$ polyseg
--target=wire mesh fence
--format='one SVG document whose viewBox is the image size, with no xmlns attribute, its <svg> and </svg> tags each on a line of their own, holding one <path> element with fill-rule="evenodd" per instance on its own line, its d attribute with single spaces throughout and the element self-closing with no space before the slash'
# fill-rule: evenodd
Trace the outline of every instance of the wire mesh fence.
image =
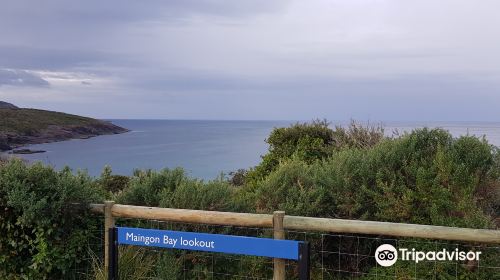
<svg viewBox="0 0 500 280">
<path fill-rule="evenodd" d="M 337 234 L 295 231 L 286 230 L 286 237 L 291 240 L 308 241 L 311 245 L 311 279 L 454 279 L 500 279 L 500 245 L 477 244 L 406 238 L 391 238 L 380 236 Z M 120 279 L 241 279 L 273 279 L 273 260 L 268 258 L 227 254 L 120 245 L 119 269 Z M 272 238 L 273 230 L 269 228 L 256 228 L 183 223 L 121 218 L 116 221 L 116 226 L 127 226 L 166 230 L 171 230 Z M 424 260 L 419 262 L 398 260 L 392 267 L 382 267 L 376 262 L 375 251 L 381 244 L 390 244 L 397 248 L 405 248 L 409 251 L 441 251 L 445 249 L 449 252 L 460 251 L 482 252 L 478 261 L 446 260 L 448 261 Z M 105 279 L 102 263 L 102 250 L 95 245 L 103 246 L 103 228 L 89 246 L 95 250 L 77 266 L 75 279 Z M 298 271 L 297 263 L 293 261 L 286 261 L 287 279 L 297 279 Z M 100 264 L 100 268 L 95 265 Z"/>
<path fill-rule="evenodd" d="M 465 244 L 442 241 L 434 241 L 418 239 L 401 239 L 334 234 L 321 234 L 321 248 L 317 248 L 321 261 L 317 268 L 322 275 L 316 275 L 316 279 L 420 279 L 424 280 L 431 279 L 500 279 L 500 247 L 496 246 L 475 244 Z M 462 251 L 467 251 L 481 252 L 481 259 L 477 262 L 454 260 L 447 261 L 431 260 L 425 260 L 418 262 L 411 260 L 398 260 L 392 267 L 382 267 L 375 261 L 375 251 L 381 244 L 390 244 L 399 249 L 403 248 L 409 251 L 438 252 L 444 250 L 449 252 Z"/>
<path fill-rule="evenodd" d="M 156 255 L 157 262 L 150 268 L 157 279 L 272 279 L 273 269 L 273 259 L 258 257 L 204 252 L 162 249 L 147 248 L 143 249 L 150 254 Z M 130 219 L 118 219 L 117 225 L 122 226 L 128 226 L 132 225 L 145 228 L 166 230 L 189 231 L 218 234 L 227 234 L 241 236 L 266 237 L 272 237 L 272 229 L 264 228 L 257 228 L 226 226 L 218 226 L 202 224 L 174 223 L 170 222 Z M 125 251 L 134 246 L 120 245 Z"/>
<path fill-rule="evenodd" d="M 100 271 L 103 269 L 104 249 L 104 225 L 99 225 L 98 228 L 90 231 L 87 236 L 87 241 L 85 244 L 81 244 L 82 248 L 82 254 L 74 257 L 74 261 L 72 273 L 65 278 L 71 280 L 104 279 L 104 271 Z M 96 276 L 98 273 L 103 274 L 102 277 Z"/>
</svg>

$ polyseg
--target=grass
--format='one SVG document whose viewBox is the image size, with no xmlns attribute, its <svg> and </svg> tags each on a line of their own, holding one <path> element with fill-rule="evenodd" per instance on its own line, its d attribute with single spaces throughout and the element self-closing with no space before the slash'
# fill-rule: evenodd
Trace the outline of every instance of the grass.
<svg viewBox="0 0 500 280">
<path fill-rule="evenodd" d="M 153 279 L 156 260 L 154 255 L 147 254 L 146 250 L 144 248 L 140 248 L 129 246 L 119 248 L 119 271 L 118 269 L 119 279 Z M 105 271 L 103 262 L 94 254 L 92 257 L 92 266 L 93 274 L 89 279 L 102 280 L 107 280 L 107 271 Z"/>
</svg>

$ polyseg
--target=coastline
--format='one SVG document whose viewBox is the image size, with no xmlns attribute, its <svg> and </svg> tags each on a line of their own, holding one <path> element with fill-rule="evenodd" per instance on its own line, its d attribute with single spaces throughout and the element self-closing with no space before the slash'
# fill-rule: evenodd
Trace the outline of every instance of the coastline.
<svg viewBox="0 0 500 280">
<path fill-rule="evenodd" d="M 29 145 L 42 144 L 47 143 L 64 141 L 72 139 L 86 139 L 97 136 L 124 133 L 129 131 L 128 129 L 118 126 L 107 120 L 102 120 L 59 112 L 28 108 L 20 108 L 12 104 L 6 102 L 0 101 L 0 151 L 11 151 Z M 30 149 L 23 149 L 18 153 L 31 153 Z"/>
<path fill-rule="evenodd" d="M 74 139 L 87 139 L 103 135 L 107 135 L 120 134 L 130 132 L 130 130 L 113 124 L 110 122 L 104 121 L 100 121 L 96 123 L 84 125 L 58 126 L 50 126 L 33 135 L 25 135 L 13 133 L 0 133 L 0 141 L 3 145 L 0 148 L 0 152 L 12 154 L 14 150 L 31 145 L 66 141 Z"/>
</svg>

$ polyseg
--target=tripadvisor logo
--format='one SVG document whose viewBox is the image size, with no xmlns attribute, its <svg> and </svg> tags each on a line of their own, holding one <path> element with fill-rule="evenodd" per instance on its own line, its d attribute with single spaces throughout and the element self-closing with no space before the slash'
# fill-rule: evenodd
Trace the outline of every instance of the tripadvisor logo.
<svg viewBox="0 0 500 280">
<path fill-rule="evenodd" d="M 450 251 L 445 249 L 438 251 L 430 251 L 426 252 L 422 251 L 416 251 L 413 247 L 411 250 L 406 248 L 399 248 L 399 251 L 393 246 L 389 244 L 383 244 L 378 247 L 375 252 L 375 259 L 378 264 L 384 267 L 388 267 L 394 265 L 398 259 L 405 261 L 413 261 L 417 263 L 421 261 L 466 261 L 464 260 L 473 261 L 479 261 L 480 252 L 468 251 L 470 252 L 460 251 L 457 249 Z"/>
<path fill-rule="evenodd" d="M 375 253 L 375 258 L 378 264 L 382 266 L 387 267 L 394 265 L 398 258 L 398 253 L 395 247 L 389 244 L 383 244 L 378 247 Z"/>
</svg>

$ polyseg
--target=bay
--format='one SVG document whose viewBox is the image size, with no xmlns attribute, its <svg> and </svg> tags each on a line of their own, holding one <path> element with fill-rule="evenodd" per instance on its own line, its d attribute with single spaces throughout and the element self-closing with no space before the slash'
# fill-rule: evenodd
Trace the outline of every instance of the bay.
<svg viewBox="0 0 500 280">
<path fill-rule="evenodd" d="M 261 155 L 265 154 L 268 148 L 265 140 L 274 127 L 285 127 L 295 122 L 293 121 L 226 121 L 180 120 L 109 120 L 118 125 L 130 129 L 129 133 L 114 135 L 107 135 L 86 139 L 80 139 L 28 146 L 33 150 L 45 150 L 47 153 L 23 155 L 19 156 L 31 162 L 41 161 L 58 169 L 68 166 L 75 170 L 80 169 L 87 170 L 91 176 L 98 176 L 106 165 L 111 166 L 114 174 L 131 175 L 134 169 L 156 169 L 182 167 L 187 171 L 190 176 L 205 179 L 214 179 L 223 172 L 227 173 L 242 168 L 247 168 L 257 165 L 260 161 Z M 500 146 L 500 123 L 484 122 L 382 122 L 386 134 L 390 136 L 395 131 L 403 132 L 422 127 L 439 127 L 449 130 L 454 136 L 467 135 L 485 136 L 491 144 Z M 331 124 L 345 125 L 346 121 Z"/>
</svg>

